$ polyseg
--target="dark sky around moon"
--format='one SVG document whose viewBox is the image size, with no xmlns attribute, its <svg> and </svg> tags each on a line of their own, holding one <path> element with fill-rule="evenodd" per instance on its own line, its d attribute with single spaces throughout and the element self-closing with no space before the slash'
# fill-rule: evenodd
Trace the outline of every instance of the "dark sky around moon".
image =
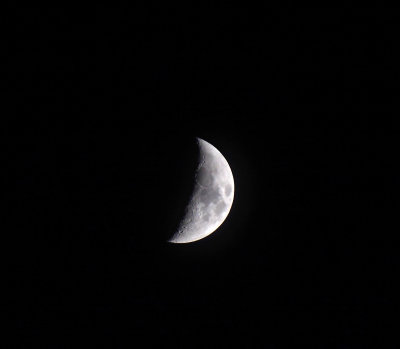
<svg viewBox="0 0 400 349">
<path fill-rule="evenodd" d="M 116 348 L 132 347 L 142 340 L 185 347 L 184 343 L 233 343 L 253 347 L 298 347 L 302 342 L 313 348 L 395 347 L 397 327 L 392 319 L 399 306 L 397 280 L 399 265 L 397 226 L 393 218 L 398 206 L 398 182 L 396 142 L 398 60 L 392 15 L 347 8 L 337 11 L 295 11 L 284 7 L 253 12 L 245 8 L 183 9 L 187 16 L 166 8 L 106 8 L 99 5 L 95 8 L 70 11 L 66 8 L 15 9 L 16 19 L 13 31 L 18 37 L 7 44 L 10 121 L 1 131 L 5 156 L 6 210 L 7 285 L 10 291 L 8 323 L 17 331 L 16 347 L 69 347 L 76 343 L 99 343 Z M 230 165 L 235 179 L 235 200 L 226 222 L 209 238 L 184 246 L 168 245 L 164 241 L 177 225 L 191 192 L 197 160 L 195 136 L 207 140 L 222 153 Z M 28 115 L 31 121 L 17 122 L 14 115 Z"/>
</svg>

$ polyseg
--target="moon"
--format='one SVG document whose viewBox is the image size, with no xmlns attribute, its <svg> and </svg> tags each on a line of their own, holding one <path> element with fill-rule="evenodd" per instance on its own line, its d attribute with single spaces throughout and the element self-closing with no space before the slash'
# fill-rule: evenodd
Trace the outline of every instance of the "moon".
<svg viewBox="0 0 400 349">
<path fill-rule="evenodd" d="M 195 173 L 195 185 L 190 199 L 185 211 L 184 216 L 179 225 L 177 230 L 168 242 L 175 243 L 188 243 L 202 239 L 215 231 L 224 221 L 228 215 L 232 205 L 234 196 L 234 182 L 232 172 L 227 161 L 219 151 L 211 144 L 197 137 L 197 143 L 199 148 L 200 158 L 199 164 Z"/>
</svg>

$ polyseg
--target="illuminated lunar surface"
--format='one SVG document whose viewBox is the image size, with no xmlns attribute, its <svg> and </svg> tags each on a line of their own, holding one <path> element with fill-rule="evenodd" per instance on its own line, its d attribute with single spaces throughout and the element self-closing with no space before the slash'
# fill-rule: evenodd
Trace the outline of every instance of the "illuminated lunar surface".
<svg viewBox="0 0 400 349">
<path fill-rule="evenodd" d="M 231 208 L 234 196 L 234 182 L 232 173 L 228 163 L 221 153 L 211 144 L 201 139 L 197 138 L 200 154 L 200 160 L 195 175 L 195 183 L 193 192 L 185 211 L 184 216 L 177 230 L 173 235 L 169 242 L 174 243 L 187 243 L 199 240 L 211 234 L 221 225 L 228 215 Z"/>
</svg>

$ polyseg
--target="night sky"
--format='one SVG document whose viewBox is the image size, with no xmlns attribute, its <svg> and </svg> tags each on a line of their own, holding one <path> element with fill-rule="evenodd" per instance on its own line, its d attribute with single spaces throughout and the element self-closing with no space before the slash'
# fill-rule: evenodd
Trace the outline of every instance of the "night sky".
<svg viewBox="0 0 400 349">
<path fill-rule="evenodd" d="M 7 48 L 6 84 L 11 96 L 8 123 L 1 129 L 2 146 L 5 150 L 5 236 L 7 279 L 7 319 L 13 330 L 13 348 L 146 348 L 233 348 L 397 348 L 399 344 L 399 229 L 393 215 L 398 212 L 397 129 L 394 121 L 398 116 L 398 41 L 394 36 L 394 15 L 345 7 L 334 10 L 296 10 L 286 7 L 253 9 L 234 7 L 175 8 L 138 5 L 132 8 L 97 6 L 90 8 L 14 8 Z M 199 137 L 214 145 L 229 162 L 235 181 L 235 197 L 229 217 L 213 235 L 192 244 L 166 244 L 179 221 L 192 188 L 197 159 L 195 137 Z"/>
</svg>

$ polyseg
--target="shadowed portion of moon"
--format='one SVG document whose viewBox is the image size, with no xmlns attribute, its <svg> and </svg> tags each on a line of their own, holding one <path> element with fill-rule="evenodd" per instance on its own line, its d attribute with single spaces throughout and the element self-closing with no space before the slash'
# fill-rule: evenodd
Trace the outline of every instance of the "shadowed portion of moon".
<svg viewBox="0 0 400 349">
<path fill-rule="evenodd" d="M 209 143 L 201 139 L 197 139 L 199 150 L 199 164 L 195 173 L 195 178 L 193 192 L 188 205 L 186 206 L 184 216 L 176 232 L 169 241 L 175 243 L 187 243 L 201 239 L 209 235 L 213 232 L 220 226 L 227 216 L 232 205 L 234 193 L 234 185 L 233 176 L 228 163 L 219 151 Z"/>
</svg>

